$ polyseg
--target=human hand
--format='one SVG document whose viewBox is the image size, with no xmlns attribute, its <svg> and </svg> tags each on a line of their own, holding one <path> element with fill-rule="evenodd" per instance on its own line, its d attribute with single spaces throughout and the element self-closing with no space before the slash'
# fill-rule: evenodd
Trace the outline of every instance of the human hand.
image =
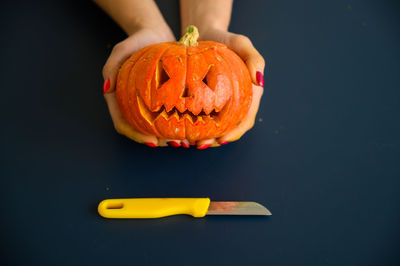
<svg viewBox="0 0 400 266">
<path fill-rule="evenodd" d="M 103 69 L 103 76 L 105 80 L 104 87 L 104 94 L 116 131 L 139 143 L 144 143 L 149 146 L 164 146 L 168 145 L 176 147 L 180 146 L 189 147 L 189 142 L 185 140 L 160 139 L 155 136 L 147 135 L 139 132 L 127 122 L 120 111 L 115 92 L 115 85 L 118 72 L 121 65 L 131 54 L 144 47 L 154 43 L 173 41 L 174 38 L 170 30 L 146 29 L 142 29 L 115 46 Z M 238 53 L 245 61 L 248 67 L 253 70 L 253 74 L 250 70 L 253 81 L 262 86 L 253 85 L 253 96 L 251 106 L 247 115 L 238 126 L 220 138 L 197 141 L 196 145 L 198 149 L 203 149 L 213 146 L 223 145 L 238 139 L 253 126 L 263 91 L 263 79 L 262 72 L 264 68 L 264 60 L 255 49 L 248 38 L 241 35 L 216 30 L 203 35 L 203 39 L 212 40 L 227 44 L 230 48 Z"/>
<path fill-rule="evenodd" d="M 239 139 L 242 135 L 254 126 L 256 115 L 258 111 L 260 101 L 263 93 L 264 81 L 263 73 L 265 66 L 265 62 L 263 58 L 255 48 L 249 38 L 245 36 L 229 32 L 221 29 L 212 28 L 200 33 L 200 40 L 210 40 L 226 44 L 230 49 L 234 51 L 243 59 L 247 66 L 253 83 L 253 96 L 250 108 L 246 116 L 238 126 L 217 139 L 209 139 L 196 142 L 198 148 L 206 148 L 210 146 L 217 146 L 226 144 Z"/>
<path fill-rule="evenodd" d="M 196 25 L 200 33 L 200 40 L 206 41 L 209 40 L 218 42 L 224 44 L 239 55 L 245 62 L 248 68 L 253 84 L 253 96 L 251 105 L 247 115 L 238 126 L 224 135 L 217 139 L 211 139 L 199 141 L 196 144 L 198 148 L 206 148 L 212 146 L 219 146 L 237 140 L 247 131 L 253 127 L 258 109 L 261 97 L 263 93 L 264 79 L 263 75 L 265 64 L 264 59 L 254 47 L 248 37 L 241 35 L 232 33 L 228 31 L 232 8 L 232 0 L 180 0 L 182 32 L 188 25 Z"/>
<path fill-rule="evenodd" d="M 165 25 L 152 28 L 143 28 L 137 31 L 123 41 L 115 45 L 110 55 L 103 68 L 103 76 L 104 80 L 103 91 L 114 126 L 117 132 L 139 143 L 144 143 L 149 146 L 153 147 L 167 144 L 165 140 L 159 141 L 158 137 L 143 134 L 138 131 L 128 123 L 121 113 L 118 103 L 115 91 L 115 88 L 118 72 L 121 66 L 127 58 L 137 51 L 146 46 L 157 43 L 175 41 L 175 39 L 169 27 Z"/>
</svg>

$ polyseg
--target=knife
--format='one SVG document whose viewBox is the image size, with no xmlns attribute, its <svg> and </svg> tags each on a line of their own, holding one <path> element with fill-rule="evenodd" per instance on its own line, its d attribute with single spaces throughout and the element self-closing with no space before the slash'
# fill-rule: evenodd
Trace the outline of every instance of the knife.
<svg viewBox="0 0 400 266">
<path fill-rule="evenodd" d="M 270 211 L 261 204 L 254 202 L 217 201 L 212 201 L 208 198 L 127 198 L 125 199 L 107 199 L 100 202 L 98 206 L 98 213 L 105 218 L 157 218 L 181 214 L 190 215 L 194 217 L 203 217 L 206 215 L 272 215 Z"/>
</svg>

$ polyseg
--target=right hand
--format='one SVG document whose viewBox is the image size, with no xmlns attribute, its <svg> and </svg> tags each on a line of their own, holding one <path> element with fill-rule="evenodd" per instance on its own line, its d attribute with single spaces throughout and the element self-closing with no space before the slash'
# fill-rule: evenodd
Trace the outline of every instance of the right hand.
<svg viewBox="0 0 400 266">
<path fill-rule="evenodd" d="M 146 135 L 139 132 L 129 124 L 123 116 L 119 108 L 115 91 L 115 87 L 117 79 L 118 72 L 122 64 L 134 53 L 142 48 L 152 44 L 166 42 L 175 41 L 175 38 L 172 32 L 168 26 L 152 28 L 144 28 L 137 31 L 126 39 L 115 45 L 111 53 L 104 66 L 102 71 L 104 80 L 103 91 L 114 126 L 117 132 L 139 143 L 144 143 L 149 146 L 162 146 L 166 145 L 166 141 L 160 141 L 156 136 Z"/>
</svg>

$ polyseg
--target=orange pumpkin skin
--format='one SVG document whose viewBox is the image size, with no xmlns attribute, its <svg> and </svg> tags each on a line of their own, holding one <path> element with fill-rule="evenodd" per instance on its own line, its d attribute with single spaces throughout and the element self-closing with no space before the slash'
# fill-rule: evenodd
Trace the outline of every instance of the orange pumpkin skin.
<svg viewBox="0 0 400 266">
<path fill-rule="evenodd" d="M 116 93 L 121 112 L 127 121 L 138 131 L 147 135 L 154 135 L 160 138 L 181 140 L 186 139 L 192 142 L 199 140 L 221 137 L 227 132 L 237 126 L 248 112 L 252 98 L 252 85 L 250 75 L 246 66 L 239 56 L 224 45 L 220 43 L 209 41 L 202 41 L 196 46 L 187 46 L 174 42 L 156 44 L 143 48 L 131 56 L 122 66 L 119 72 L 116 89 Z"/>
</svg>

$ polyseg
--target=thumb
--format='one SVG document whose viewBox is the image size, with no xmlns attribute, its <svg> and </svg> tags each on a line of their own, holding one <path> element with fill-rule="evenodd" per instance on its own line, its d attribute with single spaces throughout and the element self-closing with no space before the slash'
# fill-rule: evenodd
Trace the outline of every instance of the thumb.
<svg viewBox="0 0 400 266">
<path fill-rule="evenodd" d="M 243 35 L 233 34 L 230 39 L 228 44 L 229 48 L 236 52 L 245 62 L 249 70 L 252 80 L 254 84 L 259 86 L 264 87 L 264 76 L 265 60 L 261 55 L 255 48 L 249 38 Z"/>
<path fill-rule="evenodd" d="M 103 92 L 104 94 L 113 92 L 115 90 L 115 86 L 119 69 L 128 57 L 138 50 L 134 36 L 131 37 L 115 45 L 103 68 L 102 73 L 104 79 Z"/>
</svg>

